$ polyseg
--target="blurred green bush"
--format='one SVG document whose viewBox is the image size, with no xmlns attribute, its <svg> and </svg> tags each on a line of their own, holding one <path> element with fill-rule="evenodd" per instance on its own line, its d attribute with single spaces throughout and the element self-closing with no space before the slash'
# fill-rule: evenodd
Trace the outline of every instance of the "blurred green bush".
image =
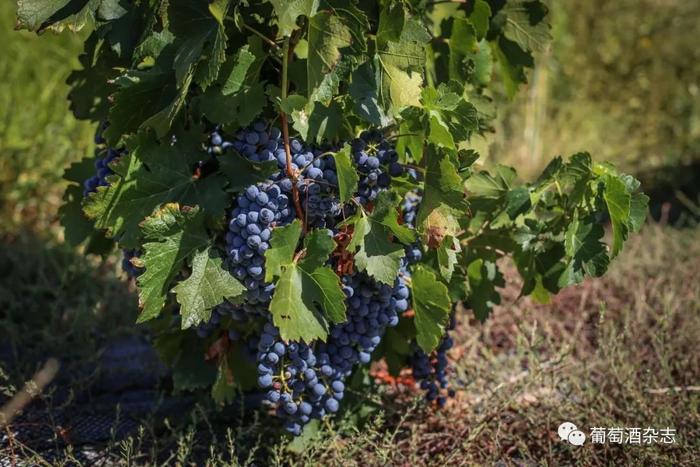
<svg viewBox="0 0 700 467">
<path fill-rule="evenodd" d="M 508 115 L 490 142 L 490 160 L 516 165 L 523 178 L 532 177 L 552 156 L 587 150 L 598 160 L 609 160 L 634 173 L 653 173 L 657 168 L 682 167 L 700 160 L 700 11 L 700 2 L 683 0 L 562 0 L 551 3 L 554 41 L 552 46 L 541 58 L 526 93 L 522 93 L 517 100 L 504 106 Z"/>
<path fill-rule="evenodd" d="M 0 56 L 0 75 L 4 79 L 0 91 L 0 233 L 11 231 L 19 225 L 33 225 L 41 231 L 50 225 L 60 203 L 63 190 L 61 180 L 63 170 L 69 162 L 83 157 L 90 149 L 93 130 L 89 124 L 75 120 L 68 110 L 66 78 L 72 69 L 78 66 L 77 56 L 82 46 L 82 37 L 65 33 L 59 37 L 38 37 L 31 33 L 14 31 L 15 17 L 15 2 L 0 2 L 0 42 L 2 49 Z"/>
</svg>

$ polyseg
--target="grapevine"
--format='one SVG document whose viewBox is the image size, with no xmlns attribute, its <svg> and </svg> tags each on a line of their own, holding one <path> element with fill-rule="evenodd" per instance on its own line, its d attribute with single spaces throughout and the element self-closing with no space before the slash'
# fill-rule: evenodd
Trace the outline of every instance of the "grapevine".
<svg viewBox="0 0 700 467">
<path fill-rule="evenodd" d="M 70 9 L 28 0 L 18 3 L 18 28 L 36 31 L 90 28 L 79 68 L 69 78 L 71 111 L 97 125 L 96 154 L 69 168 L 63 222 L 68 240 L 78 246 L 104 235 L 104 255 L 113 247 L 123 250 L 123 266 L 138 288 L 140 310 L 136 322 L 152 329 L 155 345 L 173 369 L 176 391 L 209 390 L 218 404 L 230 403 L 239 390 L 263 393 L 268 412 L 282 419 L 287 432 L 298 436 L 312 419 L 325 419 L 345 409 L 346 393 L 373 390 L 355 378 L 377 360 L 391 361 L 393 373 L 409 367 L 426 398 L 441 407 L 454 392 L 449 383 L 450 332 L 459 314 L 470 313 L 484 321 L 500 299 L 503 261 L 512 261 L 523 280 L 522 294 L 545 300 L 565 287 L 602 274 L 645 219 L 647 200 L 635 179 L 584 153 L 553 160 L 536 181 L 521 184 L 514 169 L 502 166 L 481 170 L 472 138 L 493 131 L 494 96 L 513 96 L 526 81 L 535 56 L 549 42 L 549 11 L 541 0 L 476 0 L 468 2 L 366 1 L 212 1 L 126 2 L 113 9 L 109 0 L 98 0 Z M 602 219 L 610 220 L 612 237 L 606 244 Z M 191 375 L 193 354 L 203 369 Z"/>
</svg>

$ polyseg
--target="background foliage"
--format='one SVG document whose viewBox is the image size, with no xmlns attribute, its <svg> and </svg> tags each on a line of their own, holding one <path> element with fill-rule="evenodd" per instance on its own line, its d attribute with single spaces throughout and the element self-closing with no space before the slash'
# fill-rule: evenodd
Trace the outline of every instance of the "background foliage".
<svg viewBox="0 0 700 467">
<path fill-rule="evenodd" d="M 555 39 L 550 48 L 540 57 L 529 89 L 509 106 L 509 117 L 495 134 L 491 154 L 492 159 L 522 167 L 525 178 L 555 154 L 565 154 L 588 148 L 597 159 L 615 161 L 622 167 L 642 177 L 647 187 L 668 178 L 682 184 L 685 180 L 681 170 L 674 172 L 675 167 L 694 166 L 697 174 L 697 162 L 700 157 L 700 109 L 698 53 L 694 38 L 698 35 L 700 7 L 696 2 L 655 0 L 607 2 L 603 0 L 585 1 L 567 0 L 551 5 Z"/>
</svg>

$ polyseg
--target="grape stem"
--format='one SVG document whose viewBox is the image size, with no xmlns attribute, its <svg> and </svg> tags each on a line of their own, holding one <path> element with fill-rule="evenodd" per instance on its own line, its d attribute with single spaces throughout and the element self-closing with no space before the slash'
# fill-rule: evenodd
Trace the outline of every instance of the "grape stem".
<svg viewBox="0 0 700 467">
<path fill-rule="evenodd" d="M 425 168 L 414 164 L 405 163 L 401 163 L 398 165 L 401 165 L 403 167 L 413 169 L 424 173 L 426 170 Z"/>
<path fill-rule="evenodd" d="M 246 29 L 255 34 L 259 37 L 265 42 L 269 45 L 276 50 L 279 50 L 279 45 L 269 38 L 254 28 L 250 26 L 244 22 L 241 21 L 241 25 Z"/>
<path fill-rule="evenodd" d="M 261 40 L 269 45 L 276 51 L 280 51 L 280 46 L 274 41 L 256 29 L 249 25 L 245 23 L 239 14 L 238 17 L 226 16 L 225 19 L 231 21 L 235 24 L 240 26 L 258 36 Z M 269 55 L 277 64 L 281 63 L 278 57 L 274 55 Z"/>
<path fill-rule="evenodd" d="M 297 184 L 297 175 L 292 168 L 292 158 L 289 137 L 288 119 L 284 110 L 280 109 L 280 122 L 282 127 L 284 147 L 286 155 L 286 172 L 292 183 L 292 195 L 296 213 L 298 218 L 302 221 L 303 232 L 307 233 L 307 227 L 300 200 Z M 289 61 L 292 50 L 290 47 L 290 37 L 286 37 L 284 41 L 283 50 L 281 97 L 283 101 L 287 98 L 288 78 L 288 71 Z"/>
<path fill-rule="evenodd" d="M 293 259 L 293 262 L 296 263 L 302 258 L 305 256 L 306 251 L 305 249 L 301 249 L 300 251 L 296 253 Z"/>
</svg>

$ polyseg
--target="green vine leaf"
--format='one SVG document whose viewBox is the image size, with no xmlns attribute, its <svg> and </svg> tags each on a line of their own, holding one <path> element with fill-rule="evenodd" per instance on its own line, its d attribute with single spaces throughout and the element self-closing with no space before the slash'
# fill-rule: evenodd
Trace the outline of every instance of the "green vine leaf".
<svg viewBox="0 0 700 467">
<path fill-rule="evenodd" d="M 249 159 L 242 156 L 234 151 L 229 151 L 218 157 L 221 171 L 228 181 L 228 191 L 239 191 L 253 184 L 268 181 L 271 175 L 279 171 L 279 167 L 275 161 L 268 161 L 260 163 L 254 162 Z"/>
<path fill-rule="evenodd" d="M 91 236 L 94 231 L 93 223 L 86 217 L 82 207 L 82 203 L 84 198 L 83 191 L 83 182 L 94 174 L 94 163 L 93 159 L 85 158 L 80 161 L 72 163 L 65 171 L 63 177 L 69 184 L 66 188 L 63 197 L 63 203 L 59 210 L 59 214 L 64 231 L 64 236 L 67 243 L 73 246 L 77 246 Z"/>
<path fill-rule="evenodd" d="M 603 195 L 610 215 L 613 233 L 613 240 L 611 256 L 614 258 L 620 251 L 624 242 L 627 238 L 628 234 L 628 224 L 630 219 L 631 201 L 631 195 L 629 194 L 625 185 L 620 179 L 612 175 L 604 176 L 605 190 Z"/>
<path fill-rule="evenodd" d="M 313 142 L 320 144 L 324 141 L 331 141 L 347 135 L 347 133 L 342 133 L 344 128 L 347 128 L 349 124 L 343 108 L 340 103 L 334 100 L 327 106 L 319 102 L 309 102 L 304 109 L 293 112 L 292 116 L 294 120 L 294 127 L 305 141 Z"/>
<path fill-rule="evenodd" d="M 412 299 L 415 316 L 416 338 L 418 344 L 424 352 L 429 354 L 437 348 L 444 334 L 446 326 L 449 320 L 449 315 L 451 308 L 451 302 L 446 285 L 439 280 L 433 272 L 423 265 L 417 265 L 412 269 L 411 280 Z"/>
<path fill-rule="evenodd" d="M 497 41 L 490 42 L 492 54 L 496 59 L 500 67 L 501 75 L 509 98 L 513 98 L 517 92 L 521 84 L 527 83 L 526 68 L 532 68 L 534 65 L 534 60 L 532 54 L 522 49 L 516 43 L 509 40 L 502 35 Z"/>
<path fill-rule="evenodd" d="M 110 126 L 106 129 L 104 134 L 110 145 L 117 146 L 122 136 L 136 133 L 139 129 L 152 128 L 160 138 L 164 136 L 169 130 L 174 120 L 184 104 L 188 89 L 193 77 L 192 72 L 188 72 L 183 78 L 182 83 L 178 86 L 175 76 L 168 70 L 155 67 L 146 71 L 132 70 L 115 79 L 118 90 L 113 97 L 114 101 L 109 112 Z"/>
<path fill-rule="evenodd" d="M 234 54 L 228 57 L 222 66 L 217 83 L 208 88 L 204 94 L 194 99 L 194 104 L 199 112 L 205 115 L 209 120 L 221 124 L 247 126 L 258 116 L 266 104 L 265 83 L 260 80 L 261 68 L 267 57 L 259 38 L 253 37 L 248 39 L 248 43 Z"/>
<path fill-rule="evenodd" d="M 173 65 L 178 88 L 182 90 L 188 87 L 189 76 L 193 75 L 193 80 L 204 90 L 216 80 L 220 69 L 226 58 L 226 50 L 227 38 L 222 18 L 227 14 L 229 6 L 229 0 L 218 0 L 210 5 L 201 1 L 179 0 L 169 0 L 168 5 L 168 18 L 170 31 L 177 37 L 183 39 L 180 44 L 175 56 Z"/>
<path fill-rule="evenodd" d="M 338 91 L 340 83 L 345 80 L 355 65 L 362 60 L 361 56 L 367 51 L 365 34 L 369 27 L 369 23 L 363 11 L 359 9 L 349 0 L 327 0 L 322 3 L 324 8 L 309 19 L 307 38 L 307 90 L 310 102 L 319 101 L 327 106 Z"/>
<path fill-rule="evenodd" d="M 529 211 L 532 206 L 530 191 L 526 186 L 520 186 L 508 191 L 505 196 L 505 211 L 511 220 L 515 220 L 520 215 Z"/>
<path fill-rule="evenodd" d="M 69 94 L 70 108 L 77 119 L 103 120 L 107 118 L 109 110 L 109 95 L 115 91 L 115 87 L 111 82 L 118 74 L 116 69 L 127 64 L 111 48 L 103 46 L 105 42 L 100 39 L 98 32 L 93 32 L 85 43 L 83 52 L 79 57 L 81 69 L 72 71 L 67 80 L 67 84 L 71 86 Z"/>
<path fill-rule="evenodd" d="M 580 219 L 576 218 L 569 226 L 567 230 L 565 243 L 566 253 L 571 259 L 559 282 L 560 287 L 581 283 L 586 276 L 597 277 L 601 276 L 606 272 L 610 260 L 607 253 L 607 247 L 602 240 L 605 234 L 603 226 L 593 218 Z"/>
<path fill-rule="evenodd" d="M 17 29 L 24 29 L 40 33 L 48 29 L 59 32 L 67 28 L 72 31 L 78 31 L 97 19 L 116 19 L 127 12 L 119 4 L 119 0 L 94 0 L 90 1 L 80 0 L 17 0 Z"/>
<path fill-rule="evenodd" d="M 344 203 L 350 200 L 354 195 L 357 189 L 359 178 L 357 171 L 351 160 L 351 148 L 349 144 L 345 144 L 342 149 L 333 155 L 337 174 L 339 189 L 339 195 L 340 201 Z"/>
<path fill-rule="evenodd" d="M 364 271 L 376 280 L 386 284 L 393 284 L 398 274 L 402 259 L 405 254 L 402 245 L 391 241 L 392 235 L 407 245 L 415 240 L 415 233 L 406 226 L 399 224 L 397 210 L 398 198 L 393 192 L 381 192 L 376 201 L 376 205 L 373 212 L 368 215 L 363 212 L 358 213 L 354 218 L 349 221 L 354 227 L 352 239 L 348 246 L 348 250 L 355 252 L 355 264 L 360 271 Z"/>
<path fill-rule="evenodd" d="M 406 21 L 406 12 L 402 3 L 394 1 L 390 1 L 385 3 L 380 12 L 379 23 L 377 30 L 377 44 L 385 44 L 391 41 L 396 42 L 400 40 Z"/>
<path fill-rule="evenodd" d="M 463 87 L 454 81 L 448 84 L 442 84 L 436 89 L 431 87 L 425 88 L 422 92 L 423 109 L 429 120 L 429 127 L 428 140 L 436 146 L 456 150 L 459 143 L 468 142 L 473 132 L 477 130 L 479 125 L 477 110 L 473 105 L 463 99 Z"/>
<path fill-rule="evenodd" d="M 356 115 L 371 124 L 380 127 L 386 126 L 391 122 L 385 111 L 379 103 L 379 91 L 374 70 L 370 62 L 365 62 L 356 69 L 352 73 L 348 90 L 349 95 L 353 101 L 353 110 Z"/>
<path fill-rule="evenodd" d="M 325 263 L 335 247 L 335 243 L 325 230 L 315 230 L 306 235 L 304 245 L 305 257 L 301 259 L 295 257 L 294 251 L 302 229 L 300 221 L 296 220 L 291 225 L 274 230 L 271 240 L 271 247 L 266 252 L 266 277 L 275 276 L 279 277 L 270 305 L 270 311 L 283 339 L 288 340 L 310 342 L 318 338 L 325 341 L 328 331 L 329 322 L 337 323 L 345 320 L 345 297 L 338 277 Z"/>
<path fill-rule="evenodd" d="M 297 27 L 297 20 L 299 16 L 305 16 L 310 19 L 317 11 L 319 4 L 319 0 L 268 0 L 273 6 L 277 19 L 279 31 L 278 32 L 278 37 L 288 37 Z"/>
<path fill-rule="evenodd" d="M 348 47 L 352 44 L 352 35 L 350 30 L 344 23 L 341 18 L 329 10 L 321 10 L 309 20 L 307 69 L 308 89 L 311 100 L 319 100 L 326 103 L 333 97 L 331 92 L 321 93 L 315 98 L 316 91 L 325 81 L 332 80 L 335 73 L 336 65 L 342 56 L 341 49 Z M 330 86 L 323 86 L 324 89 Z"/>
<path fill-rule="evenodd" d="M 475 0 L 473 10 L 469 17 L 470 22 L 473 24 L 477 35 L 477 40 L 480 41 L 485 38 L 489 28 L 489 22 L 492 12 L 487 0 Z"/>
<path fill-rule="evenodd" d="M 231 59 L 232 65 L 230 70 L 225 77 L 224 83 L 220 92 L 225 96 L 227 96 L 239 92 L 243 87 L 246 82 L 246 77 L 250 68 L 256 62 L 256 55 L 250 52 L 250 45 L 246 45 L 239 49 Z"/>
<path fill-rule="evenodd" d="M 472 22 L 465 18 L 455 18 L 453 24 L 449 43 L 450 53 L 449 60 L 450 76 L 454 79 L 467 79 L 469 75 L 467 71 L 466 62 L 470 57 L 473 57 L 479 48 L 476 28 Z"/>
<path fill-rule="evenodd" d="M 285 266 L 293 262 L 294 255 L 303 229 L 301 222 L 296 220 L 287 226 L 275 228 L 270 240 L 270 247 L 265 253 L 265 257 L 266 261 L 265 266 L 266 271 L 265 278 L 265 282 L 270 282 L 276 277 L 280 276 Z"/>
<path fill-rule="evenodd" d="M 200 209 L 183 207 L 175 203 L 164 205 L 151 216 L 144 220 L 142 227 L 144 236 L 147 241 L 143 246 L 145 252 L 142 258 L 146 270 L 138 279 L 140 304 L 142 309 L 137 322 L 142 323 L 155 318 L 159 315 L 164 304 L 172 282 L 175 277 L 186 263 L 187 259 L 191 257 L 198 251 L 208 246 L 210 241 L 204 226 L 205 215 Z"/>
<path fill-rule="evenodd" d="M 483 321 L 490 315 L 492 308 L 496 305 L 500 304 L 501 298 L 500 294 L 495 288 L 505 286 L 505 281 L 495 262 L 490 261 L 483 259 L 474 259 L 467 267 L 468 292 L 466 300 L 469 306 L 474 312 L 477 319 Z"/>
<path fill-rule="evenodd" d="M 215 174 L 199 179 L 193 176 L 193 168 L 201 156 L 197 150 L 186 143 L 194 136 L 187 134 L 182 135 L 178 145 L 160 144 L 149 134 L 141 133 L 129 142 L 129 154 L 122 156 L 112 167 L 116 175 L 108 177 L 111 185 L 100 188 L 86 200 L 84 210 L 88 217 L 94 221 L 97 228 L 107 230 L 111 237 L 118 238 L 121 245 L 128 248 L 138 248 L 140 235 L 139 223 L 160 205 L 166 203 L 179 203 L 185 205 L 198 205 L 213 218 L 223 214 L 229 198 L 224 190 L 227 182 L 223 175 Z"/>
<path fill-rule="evenodd" d="M 205 94 L 200 97 L 197 101 L 197 105 L 202 112 L 208 119 L 225 124 L 239 125 L 242 127 L 249 125 L 259 114 L 266 101 L 265 92 L 263 83 L 257 83 L 238 92 L 227 96 L 222 95 L 220 88 L 210 87 Z"/>
<path fill-rule="evenodd" d="M 523 50 L 530 51 L 541 51 L 551 40 L 548 23 L 542 20 L 548 13 L 547 7 L 540 1 L 524 0 L 522 1 L 509 1 L 499 14 L 505 16 L 505 25 L 503 29 L 505 37 L 519 45 Z"/>
<path fill-rule="evenodd" d="M 420 106 L 420 100 L 423 83 L 423 72 L 426 60 L 424 46 L 431 39 L 430 35 L 418 21 L 408 16 L 402 4 L 395 2 L 388 2 L 381 13 L 376 42 L 377 51 L 375 68 L 379 71 L 380 97 L 383 106 L 398 115 L 406 106 Z"/>
<path fill-rule="evenodd" d="M 212 248 L 207 249 L 196 252 L 192 260 L 190 276 L 180 282 L 173 289 L 177 302 L 181 305 L 182 327 L 184 329 L 206 322 L 210 319 L 213 308 L 222 303 L 225 299 L 232 300 L 241 296 L 246 291 L 245 287 L 232 276 L 222 265 L 222 260 Z"/>
<path fill-rule="evenodd" d="M 416 236 L 414 230 L 399 222 L 399 214 L 397 207 L 399 200 L 397 195 L 390 191 L 380 192 L 375 203 L 374 209 L 369 217 L 372 222 L 382 226 L 401 243 L 406 244 L 412 243 L 416 240 Z"/>
<path fill-rule="evenodd" d="M 492 175 L 485 171 L 478 172 L 473 174 L 466 180 L 465 185 L 470 195 L 483 198 L 498 199 L 505 196 L 512 187 L 516 177 L 516 172 L 511 168 L 499 165 L 494 169 L 495 174 Z"/>
<path fill-rule="evenodd" d="M 630 210 L 629 228 L 634 232 L 638 232 L 641 228 L 647 217 L 648 211 L 648 205 L 650 198 L 643 193 L 639 192 L 632 194 Z"/>
<path fill-rule="evenodd" d="M 458 172 L 456 160 L 451 156 L 449 152 L 429 147 L 426 153 L 427 163 L 425 177 L 423 201 L 420 206 L 417 217 L 417 225 L 422 227 L 431 214 L 437 209 L 446 208 L 442 211 L 453 210 L 460 212 L 465 212 L 467 207 L 463 185 L 463 181 Z"/>
<path fill-rule="evenodd" d="M 355 252 L 355 264 L 358 269 L 365 272 L 378 281 L 387 284 L 392 284 L 398 274 L 402 259 L 405 255 L 402 246 L 394 243 L 389 240 L 387 231 L 381 226 L 376 224 L 367 216 L 362 216 L 355 221 L 353 238 L 348 248 Z"/>
<path fill-rule="evenodd" d="M 438 270 L 445 282 L 449 283 L 452 279 L 454 273 L 459 260 L 458 255 L 461 250 L 461 246 L 457 238 L 450 235 L 447 235 L 436 251 Z"/>
</svg>

